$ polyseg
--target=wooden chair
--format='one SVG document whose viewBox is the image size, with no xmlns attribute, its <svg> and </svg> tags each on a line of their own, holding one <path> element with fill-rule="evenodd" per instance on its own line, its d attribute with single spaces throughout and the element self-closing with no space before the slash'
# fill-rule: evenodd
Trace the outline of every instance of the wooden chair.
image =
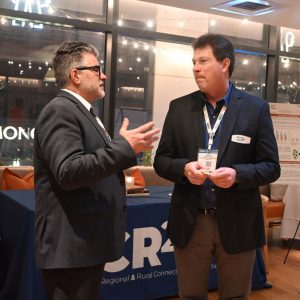
<svg viewBox="0 0 300 300">
<path fill-rule="evenodd" d="M 266 207 L 266 217 L 268 226 L 271 227 L 282 224 L 281 223 L 282 217 L 283 217 L 284 207 L 285 205 L 283 201 L 272 201 L 272 199 L 269 199 L 271 200 L 267 202 Z"/>
</svg>

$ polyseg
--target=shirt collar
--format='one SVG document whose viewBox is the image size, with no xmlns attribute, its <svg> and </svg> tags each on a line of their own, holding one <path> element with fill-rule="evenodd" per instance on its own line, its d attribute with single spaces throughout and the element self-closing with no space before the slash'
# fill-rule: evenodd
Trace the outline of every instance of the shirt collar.
<svg viewBox="0 0 300 300">
<path fill-rule="evenodd" d="M 62 90 L 71 94 L 72 95 L 83 104 L 84 108 L 85 106 L 87 110 L 90 111 L 91 105 L 90 103 L 81 96 L 75 92 L 68 89 L 62 89 Z"/>
<path fill-rule="evenodd" d="M 217 101 L 217 105 L 219 101 L 223 101 L 224 100 L 226 106 L 228 106 L 229 102 L 232 89 L 233 84 L 231 83 L 233 82 L 229 81 L 229 85 L 225 96 L 223 96 L 225 97 Z M 205 96 L 204 94 L 204 96 L 205 102 L 209 102 L 208 101 Z"/>
</svg>

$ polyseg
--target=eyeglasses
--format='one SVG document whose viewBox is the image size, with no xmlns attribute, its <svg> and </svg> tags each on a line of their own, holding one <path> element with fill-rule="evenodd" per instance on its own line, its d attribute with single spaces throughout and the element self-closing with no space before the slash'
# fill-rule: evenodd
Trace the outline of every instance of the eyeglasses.
<svg viewBox="0 0 300 300">
<path fill-rule="evenodd" d="M 75 68 L 75 69 L 80 70 L 90 70 L 95 72 L 98 73 L 99 77 L 101 74 L 102 72 L 103 74 L 102 69 L 100 65 L 96 65 L 94 66 L 83 66 Z"/>
</svg>

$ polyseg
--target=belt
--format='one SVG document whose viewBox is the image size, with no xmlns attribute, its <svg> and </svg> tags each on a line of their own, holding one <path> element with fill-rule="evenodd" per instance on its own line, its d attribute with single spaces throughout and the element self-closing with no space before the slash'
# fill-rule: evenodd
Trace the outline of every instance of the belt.
<svg viewBox="0 0 300 300">
<path fill-rule="evenodd" d="M 201 213 L 202 215 L 209 216 L 216 216 L 216 208 L 207 208 L 203 209 L 199 208 L 198 210 L 200 214 Z"/>
</svg>

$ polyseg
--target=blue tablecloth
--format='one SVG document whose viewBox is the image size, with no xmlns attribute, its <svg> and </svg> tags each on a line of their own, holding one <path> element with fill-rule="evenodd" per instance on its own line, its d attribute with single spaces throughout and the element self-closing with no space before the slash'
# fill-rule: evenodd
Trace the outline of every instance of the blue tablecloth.
<svg viewBox="0 0 300 300">
<path fill-rule="evenodd" d="M 102 300 L 146 300 L 175 295 L 177 294 L 176 271 L 173 250 L 165 233 L 170 199 L 171 187 L 150 187 L 150 196 L 144 197 L 128 197 L 128 220 L 124 256 L 116 262 L 107 264 L 102 282 Z M 42 284 L 40 271 L 34 265 L 33 238 L 34 214 L 34 191 L 8 191 L 0 193 L 0 300 L 46 300 L 45 294 Z M 254 268 L 252 288 L 256 289 L 268 287 L 263 260 L 260 251 L 258 249 Z M 217 289 L 216 267 L 212 262 L 211 275 L 209 285 L 209 289 Z"/>
<path fill-rule="evenodd" d="M 31 191 L 11 191 L 0 193 L 0 281 L 0 300 L 44 300 L 46 298 L 42 284 L 40 272 L 35 266 L 34 261 L 33 242 L 34 236 L 33 232 L 34 224 L 34 193 Z"/>
</svg>

